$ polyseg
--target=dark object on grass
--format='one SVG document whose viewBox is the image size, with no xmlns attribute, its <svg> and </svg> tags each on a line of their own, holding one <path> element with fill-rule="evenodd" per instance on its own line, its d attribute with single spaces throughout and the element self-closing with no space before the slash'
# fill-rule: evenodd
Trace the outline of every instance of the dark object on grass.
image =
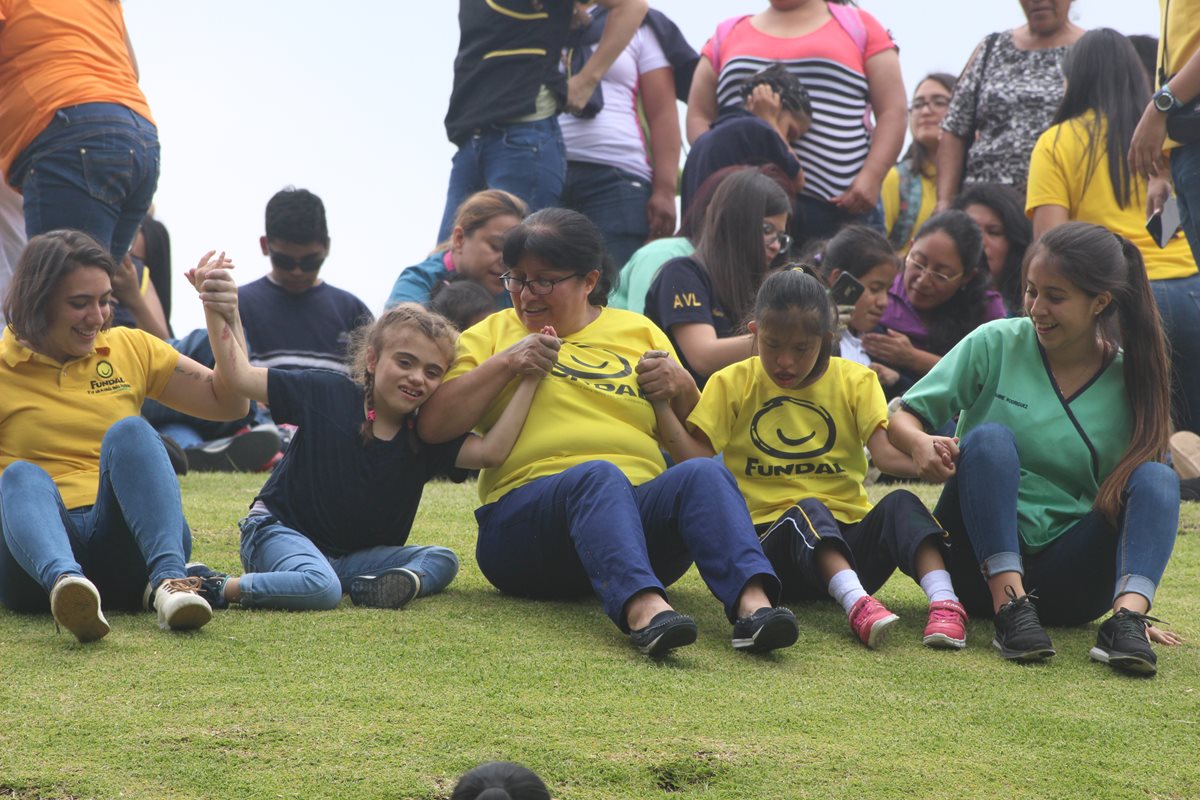
<svg viewBox="0 0 1200 800">
<path fill-rule="evenodd" d="M 551 796 L 543 781 L 534 772 L 523 766 L 509 762 L 489 762 L 479 766 L 463 775 L 451 796 L 451 800 L 550 800 Z"/>
</svg>

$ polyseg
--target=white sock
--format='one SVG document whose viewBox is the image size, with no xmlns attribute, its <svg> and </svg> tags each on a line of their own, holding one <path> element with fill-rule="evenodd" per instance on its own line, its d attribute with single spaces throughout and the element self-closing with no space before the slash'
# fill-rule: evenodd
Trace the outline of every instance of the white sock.
<svg viewBox="0 0 1200 800">
<path fill-rule="evenodd" d="M 953 590 L 951 578 L 947 570 L 941 569 L 935 569 L 927 573 L 919 582 L 920 586 L 931 602 L 950 600 L 955 601 L 959 599 Z"/>
<path fill-rule="evenodd" d="M 842 605 L 847 615 L 848 615 L 856 602 L 867 595 L 856 573 L 850 569 L 845 569 L 835 574 L 830 580 L 828 590 L 831 596 Z"/>
</svg>

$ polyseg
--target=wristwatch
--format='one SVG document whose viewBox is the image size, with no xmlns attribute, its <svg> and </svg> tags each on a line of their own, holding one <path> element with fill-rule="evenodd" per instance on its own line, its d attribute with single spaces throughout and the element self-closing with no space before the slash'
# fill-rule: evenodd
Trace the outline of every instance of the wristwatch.
<svg viewBox="0 0 1200 800">
<path fill-rule="evenodd" d="M 1167 85 L 1164 85 L 1154 94 L 1152 99 L 1154 106 L 1159 112 L 1168 113 L 1180 107 L 1180 103 Z"/>
</svg>

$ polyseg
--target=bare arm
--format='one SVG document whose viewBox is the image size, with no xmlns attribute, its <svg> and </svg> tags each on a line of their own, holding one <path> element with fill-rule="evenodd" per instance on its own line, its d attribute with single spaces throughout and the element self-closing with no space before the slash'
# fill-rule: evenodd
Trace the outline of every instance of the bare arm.
<svg viewBox="0 0 1200 800">
<path fill-rule="evenodd" d="M 697 138 L 705 133 L 717 116 L 717 75 L 712 64 L 706 56 L 701 56 L 695 69 L 687 103 L 686 121 L 686 133 L 689 144 L 693 144 Z"/>
<path fill-rule="evenodd" d="M 534 374 L 525 376 L 520 382 L 514 394 L 494 426 L 483 436 L 469 436 L 460 450 L 455 465 L 465 469 L 479 469 L 499 466 L 507 458 L 519 435 L 527 418 L 534 395 L 541 381 L 541 376 Z"/>
<path fill-rule="evenodd" d="M 867 213 L 877 205 L 883 179 L 897 160 L 905 137 L 907 125 L 907 102 L 897 50 L 891 49 L 873 55 L 866 63 L 866 76 L 868 80 L 869 95 L 876 120 L 876 127 L 871 137 L 870 149 L 862 168 L 849 189 L 833 199 L 834 204 L 857 214 Z"/>
<path fill-rule="evenodd" d="M 131 66 L 134 74 L 135 80 L 140 82 L 140 69 L 132 43 L 127 28 L 125 31 L 125 43 L 130 60 Z"/>
<path fill-rule="evenodd" d="M 880 424 L 871 435 L 866 444 L 874 465 L 883 472 L 893 476 L 911 478 L 920 477 L 912 458 L 906 453 L 895 447 L 889 439 L 886 428 Z"/>
<path fill-rule="evenodd" d="M 955 440 L 942 437 L 936 437 L 926 433 L 920 420 L 914 415 L 903 409 L 899 409 L 891 415 L 887 432 L 887 438 L 898 451 L 909 455 L 916 470 L 921 477 L 932 482 L 942 483 L 955 473 L 955 462 L 958 456 L 958 449 Z"/>
<path fill-rule="evenodd" d="M 941 360 L 941 356 L 917 348 L 905 334 L 890 330 L 884 333 L 867 333 L 862 336 L 863 347 L 871 358 L 920 376 L 926 374 Z"/>
<path fill-rule="evenodd" d="M 576 112 L 584 107 L 601 79 L 628 45 L 643 20 L 648 9 L 647 0 L 597 0 L 598 4 L 608 9 L 608 16 L 603 33 L 594 51 L 578 74 L 571 77 L 568 82 L 567 111 Z"/>
<path fill-rule="evenodd" d="M 700 394 L 693 377 L 665 351 L 647 351 L 635 367 L 640 390 L 651 404 L 662 401 L 668 401 L 679 420 L 686 420 L 699 400 Z"/>
<path fill-rule="evenodd" d="M 1035 208 L 1033 212 L 1033 234 L 1035 241 L 1048 231 L 1069 221 L 1069 212 L 1067 208 L 1057 205 L 1043 205 Z"/>
<path fill-rule="evenodd" d="M 677 463 L 694 458 L 711 458 L 715 453 L 710 441 L 703 431 L 688 425 L 676 415 L 669 402 L 661 401 L 652 404 L 655 412 L 659 430 L 660 441 L 673 460 Z"/>
<path fill-rule="evenodd" d="M 1166 137 L 1166 114 L 1159 112 L 1151 101 L 1146 107 L 1131 139 L 1128 158 L 1132 172 L 1146 177 L 1167 172 L 1167 160 L 1162 150 Z M 1200 95 L 1200 50 L 1196 50 L 1178 73 L 1167 81 L 1166 85 L 1181 104 L 1186 104 Z"/>
<path fill-rule="evenodd" d="M 164 340 L 169 337 L 169 329 L 161 303 L 153 284 L 147 280 L 147 290 L 143 293 L 137 270 L 130 256 L 126 255 L 125 259 L 118 265 L 112 281 L 114 295 L 120 304 L 131 312 L 138 328 Z"/>
<path fill-rule="evenodd" d="M 753 355 L 754 335 L 748 334 L 718 339 L 714 326 L 702 323 L 692 323 L 672 326 L 672 331 L 678 344 L 678 349 L 694 370 L 701 375 L 708 376 L 722 368 Z"/>
<path fill-rule="evenodd" d="M 215 360 L 214 376 L 232 391 L 265 405 L 268 401 L 268 370 L 249 363 L 237 302 L 237 288 L 227 268 L 216 266 L 199 268 L 190 274 L 204 304 L 206 325 Z"/>
<path fill-rule="evenodd" d="M 674 72 L 669 66 L 640 75 L 639 84 L 649 129 L 652 158 L 652 193 L 646 208 L 650 239 L 671 235 L 675 231 L 676 219 L 675 199 L 681 147 L 681 139 L 675 94 Z"/>
<path fill-rule="evenodd" d="M 545 334 L 530 334 L 512 346 L 489 358 L 465 374 L 444 382 L 422 407 L 418 419 L 418 433 L 423 441 L 436 443 L 448 441 L 469 431 L 480 421 L 489 406 L 516 376 L 526 374 L 546 375 L 556 363 L 561 342 L 558 338 Z"/>
<path fill-rule="evenodd" d="M 964 140 L 955 134 L 942 130 L 935 159 L 937 196 L 936 211 L 940 212 L 950 208 L 961 186 L 966 146 Z"/>
</svg>

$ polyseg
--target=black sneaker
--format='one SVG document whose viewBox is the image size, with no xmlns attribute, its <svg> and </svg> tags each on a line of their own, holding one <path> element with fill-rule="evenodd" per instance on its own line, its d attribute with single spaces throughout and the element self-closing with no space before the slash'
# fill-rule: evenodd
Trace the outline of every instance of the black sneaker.
<svg viewBox="0 0 1200 800">
<path fill-rule="evenodd" d="M 1195 502 L 1200 501 L 1200 477 L 1186 479 L 1180 480 L 1180 496 L 1182 502 Z"/>
<path fill-rule="evenodd" d="M 205 599 L 214 610 L 228 608 L 229 604 L 224 596 L 223 591 L 225 585 L 231 576 L 217 571 L 200 562 L 191 562 L 186 565 L 186 573 L 188 577 L 195 577 L 201 579 L 201 587 L 198 594 Z"/>
<path fill-rule="evenodd" d="M 417 596 L 420 590 L 420 578 L 416 573 L 404 568 L 392 568 L 375 574 L 357 576 L 350 581 L 349 595 L 353 604 L 366 607 L 400 609 Z"/>
<path fill-rule="evenodd" d="M 1041 625 L 1036 608 L 1031 601 L 1037 598 L 1030 592 L 1019 597 L 1011 587 L 1006 586 L 1005 590 L 1010 599 L 996 613 L 994 618 L 995 634 L 992 644 L 1005 659 L 1027 662 L 1042 660 L 1056 655 L 1052 642 Z"/>
<path fill-rule="evenodd" d="M 641 653 L 653 657 L 663 656 L 672 649 L 692 644 L 696 641 L 698 633 L 697 625 L 692 618 L 673 610 L 666 610 L 655 615 L 647 626 L 638 630 L 631 630 L 629 634 L 631 643 L 638 648 Z"/>
<path fill-rule="evenodd" d="M 765 652 L 790 646 L 797 641 L 799 630 L 797 619 L 790 609 L 783 607 L 763 607 L 748 617 L 738 619 L 734 625 L 732 635 L 732 645 L 734 649 L 750 652 Z"/>
<path fill-rule="evenodd" d="M 186 475 L 188 471 L 188 463 L 186 454 L 184 450 L 173 438 L 159 434 L 165 448 L 174 473 L 178 476 Z"/>
<path fill-rule="evenodd" d="M 1125 671 L 1150 676 L 1157 672 L 1156 655 L 1151 647 L 1146 631 L 1149 621 L 1161 621 L 1146 615 L 1121 608 L 1101 624 L 1098 632 L 1096 645 L 1089 652 L 1091 659 Z"/>
<path fill-rule="evenodd" d="M 280 451 L 281 438 L 274 424 L 263 424 L 233 436 L 207 442 L 185 450 L 189 469 L 198 472 L 254 472 L 265 466 L 270 459 Z"/>
</svg>

